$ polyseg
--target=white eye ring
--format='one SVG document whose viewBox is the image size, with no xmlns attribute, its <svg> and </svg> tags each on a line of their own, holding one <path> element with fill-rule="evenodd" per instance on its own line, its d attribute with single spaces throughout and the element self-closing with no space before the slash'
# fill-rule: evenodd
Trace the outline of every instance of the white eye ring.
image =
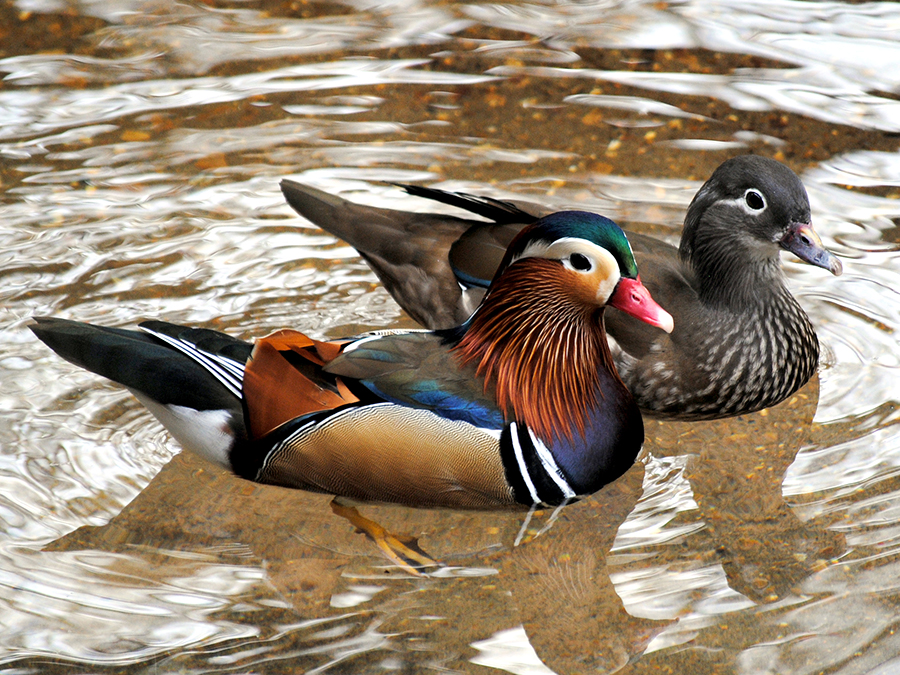
<svg viewBox="0 0 900 675">
<path fill-rule="evenodd" d="M 595 266 L 593 260 L 587 255 L 578 252 L 574 252 L 562 260 L 563 264 L 566 268 L 577 272 L 586 273 L 592 272 Z"/>
<path fill-rule="evenodd" d="M 763 194 L 758 189 L 750 188 L 745 191 L 743 197 L 742 206 L 744 206 L 748 213 L 759 213 L 763 211 L 767 208 L 767 203 Z"/>
</svg>

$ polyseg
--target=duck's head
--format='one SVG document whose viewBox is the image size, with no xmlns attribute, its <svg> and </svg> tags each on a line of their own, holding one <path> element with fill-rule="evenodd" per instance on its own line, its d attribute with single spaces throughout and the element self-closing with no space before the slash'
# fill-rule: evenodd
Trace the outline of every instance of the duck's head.
<svg viewBox="0 0 900 675">
<path fill-rule="evenodd" d="M 510 275 L 519 265 L 528 269 L 536 284 L 540 278 L 555 278 L 570 299 L 586 306 L 603 307 L 609 305 L 668 332 L 673 330 L 673 318 L 652 299 L 649 292 L 640 281 L 637 267 L 629 241 L 621 228 L 608 218 L 593 213 L 580 211 L 562 211 L 547 216 L 524 228 L 512 241 L 495 277 L 495 282 L 502 277 Z"/>
<path fill-rule="evenodd" d="M 640 282 L 630 244 L 621 229 L 608 218 L 587 212 L 569 211 L 552 214 L 524 228 L 513 240 L 481 305 L 464 327 L 456 349 L 463 363 L 473 362 L 487 385 L 494 384 L 498 406 L 516 419 L 523 421 L 546 442 L 553 437 L 573 438 L 576 433 L 584 435 L 588 417 L 598 408 L 598 396 L 621 412 L 623 419 L 639 418 L 636 407 L 615 370 L 603 327 L 602 312 L 610 304 L 644 321 L 671 332 L 674 319 L 654 301 Z"/>
<path fill-rule="evenodd" d="M 714 275 L 713 269 L 722 261 L 736 262 L 739 256 L 750 269 L 767 262 L 776 263 L 779 249 L 790 251 L 806 262 L 826 269 L 837 275 L 841 274 L 842 266 L 838 258 L 825 249 L 811 222 L 810 206 L 806 191 L 798 176 L 788 167 L 772 159 L 753 155 L 746 155 L 730 159 L 720 165 L 695 196 L 688 210 L 681 242 L 681 256 L 699 272 Z"/>
</svg>

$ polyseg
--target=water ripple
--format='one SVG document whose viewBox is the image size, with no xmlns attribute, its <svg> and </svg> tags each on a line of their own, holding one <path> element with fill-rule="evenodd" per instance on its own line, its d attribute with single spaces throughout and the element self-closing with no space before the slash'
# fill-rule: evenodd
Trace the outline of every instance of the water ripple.
<svg viewBox="0 0 900 675">
<path fill-rule="evenodd" d="M 572 77 L 611 82 L 666 93 L 719 99 L 735 109 L 749 111 L 783 110 L 834 124 L 851 124 L 856 127 L 893 132 L 900 131 L 900 102 L 865 92 L 855 85 L 827 70 L 809 72 L 787 69 L 745 69 L 729 75 L 694 73 L 610 71 L 537 67 L 502 66 L 486 71 L 493 76 L 528 76 L 544 78 L 559 78 Z"/>
<path fill-rule="evenodd" d="M 493 76 L 439 72 L 417 68 L 431 62 L 419 59 L 391 60 L 363 59 L 348 59 L 337 62 L 299 65 L 227 77 L 202 77 L 186 79 L 150 80 L 118 84 L 98 89 L 71 90 L 63 88 L 1 91 L 0 108 L 6 121 L 0 131 L 0 140 L 25 139 L 36 134 L 44 134 L 70 127 L 91 125 L 132 115 L 241 100 L 255 96 L 393 84 L 471 85 L 494 80 Z"/>
<path fill-rule="evenodd" d="M 0 624 L 4 625 L 0 663 L 11 663 L 27 657 L 44 656 L 105 665 L 136 664 L 175 648 L 195 648 L 225 640 L 247 639 L 258 634 L 253 626 L 215 619 L 215 615 L 239 601 L 246 602 L 261 590 L 264 572 L 250 567 L 176 558 L 164 567 L 164 574 L 130 556 L 102 553 L 68 553 L 14 554 L 6 553 L 0 580 L 5 601 L 0 609 Z"/>
<path fill-rule="evenodd" d="M 657 635 L 639 667 L 691 671 L 711 664 L 740 672 L 888 672 L 900 647 L 892 632 L 900 543 L 900 439 L 897 410 L 900 399 L 900 159 L 892 133 L 899 129 L 897 3 L 700 0 L 670 3 L 621 1 L 530 3 L 249 3 L 110 0 L 77 5 L 87 28 L 67 43 L 58 32 L 74 17 L 58 3 L 19 2 L 7 15 L 19 25 L 1 59 L 0 280 L 4 344 L 0 370 L 0 663 L 22 671 L 127 670 L 465 671 L 487 660 L 496 668 L 572 669 L 553 655 L 628 642 L 621 665 Z M 290 325 L 319 337 L 410 324 L 353 250 L 293 214 L 277 188 L 285 175 L 375 206 L 435 210 L 382 181 L 408 182 L 597 211 L 675 244 L 688 203 L 715 163 L 744 150 L 780 156 L 804 175 L 818 232 L 844 262 L 845 274 L 836 279 L 785 254 L 787 282 L 816 325 L 823 347 L 818 413 L 810 427 L 786 427 L 783 447 L 762 446 L 773 434 L 750 435 L 745 421 L 725 422 L 715 439 L 747 462 L 721 461 L 722 485 L 748 489 L 731 515 L 706 493 L 718 475 L 702 477 L 703 455 L 648 456 L 641 499 L 637 478 L 613 523 L 594 499 L 565 512 L 533 541 L 512 547 L 519 519 L 375 508 L 445 564 L 440 574 L 415 578 L 384 564 L 369 541 L 333 515 L 324 496 L 273 493 L 191 462 L 128 394 L 54 357 L 25 328 L 31 314 L 56 314 L 110 325 L 130 325 L 148 316 L 213 326 L 246 338 Z M 561 639 L 545 619 L 549 588 L 557 604 L 575 578 L 572 614 L 586 617 Z M 784 577 L 774 601 L 765 583 L 778 572 Z M 763 475 L 769 495 L 751 489 Z M 781 485 L 776 474 L 794 458 Z"/>
</svg>

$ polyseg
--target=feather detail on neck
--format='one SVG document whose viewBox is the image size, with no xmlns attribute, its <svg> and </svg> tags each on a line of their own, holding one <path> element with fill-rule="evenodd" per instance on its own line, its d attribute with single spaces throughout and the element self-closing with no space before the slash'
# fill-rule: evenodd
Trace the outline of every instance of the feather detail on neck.
<svg viewBox="0 0 900 675">
<path fill-rule="evenodd" d="M 463 364 L 475 363 L 478 375 L 485 377 L 485 390 L 494 385 L 498 407 L 508 416 L 523 422 L 547 443 L 556 438 L 572 441 L 575 430 L 584 437 L 589 412 L 596 407 L 601 371 L 605 370 L 621 384 L 613 364 L 603 325 L 603 308 L 574 300 L 564 274 L 560 275 L 558 263 L 531 257 L 513 264 L 499 277 L 470 321 L 463 336 L 454 349 Z"/>
</svg>

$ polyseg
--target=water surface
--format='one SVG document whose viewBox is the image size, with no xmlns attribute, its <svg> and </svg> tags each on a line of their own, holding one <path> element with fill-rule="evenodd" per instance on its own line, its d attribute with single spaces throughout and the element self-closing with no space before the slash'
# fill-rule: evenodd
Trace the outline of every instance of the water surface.
<svg viewBox="0 0 900 675">
<path fill-rule="evenodd" d="M 889 673 L 899 668 L 900 530 L 900 101 L 900 3 L 789 2 L 586 2 L 471 4 L 444 2 L 195 2 L 18 0 L 0 7 L 0 324 L 0 671 L 20 673 L 302 672 L 607 673 Z M 824 349 L 820 373 L 807 389 L 775 409 L 731 420 L 690 424 L 647 421 L 646 455 L 623 479 L 582 503 L 556 513 L 478 514 L 360 505 L 360 515 L 412 538 L 440 565 L 418 575 L 391 562 L 322 496 L 249 484 L 184 454 L 128 393 L 62 361 L 34 339 L 26 325 L 33 314 L 128 326 L 148 317 L 208 326 L 248 339 L 288 325 L 323 338 L 383 327 L 412 326 L 351 248 L 295 216 L 281 198 L 277 182 L 285 176 L 379 206 L 431 209 L 383 182 L 402 181 L 595 210 L 630 228 L 677 241 L 685 208 L 698 187 L 722 160 L 746 151 L 776 157 L 801 174 L 810 194 L 815 226 L 846 269 L 839 279 L 785 256 L 790 286 L 816 325 Z"/>
</svg>

